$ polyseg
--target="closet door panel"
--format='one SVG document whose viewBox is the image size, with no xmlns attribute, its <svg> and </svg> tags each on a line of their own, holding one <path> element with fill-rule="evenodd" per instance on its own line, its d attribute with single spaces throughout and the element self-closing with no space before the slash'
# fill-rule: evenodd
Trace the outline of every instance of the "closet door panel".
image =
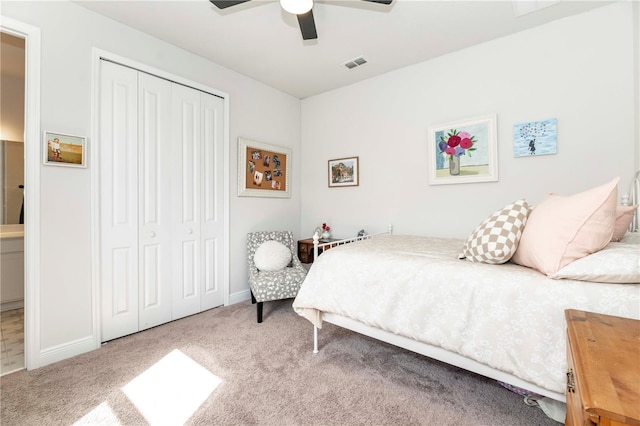
<svg viewBox="0 0 640 426">
<path fill-rule="evenodd" d="M 133 274 L 131 272 L 132 268 L 131 259 L 135 257 L 130 248 L 116 248 L 111 250 L 107 255 L 111 261 L 109 266 L 111 279 L 109 283 L 110 285 L 107 291 L 111 293 L 112 299 L 109 308 L 110 312 L 108 313 L 110 317 L 119 320 L 123 320 L 130 314 L 135 314 L 136 308 L 131 297 L 131 288 L 137 284 L 131 280 Z"/>
<path fill-rule="evenodd" d="M 201 268 L 201 245 L 200 232 L 201 210 L 201 154 L 201 137 L 200 92 L 177 84 L 172 84 L 173 119 L 173 133 L 174 161 L 173 166 L 174 224 L 173 228 L 174 268 L 172 317 L 175 319 L 200 312 L 200 300 L 201 296 L 200 285 L 202 279 Z"/>
<path fill-rule="evenodd" d="M 137 135 L 137 72 L 133 70 L 102 61 L 100 65 L 100 139 L 99 144 L 101 212 L 100 217 L 101 239 L 101 292 L 102 342 L 138 331 L 138 262 Z"/>
<path fill-rule="evenodd" d="M 171 190 L 172 171 L 171 162 L 171 82 L 143 73 L 138 73 L 138 97 L 139 101 L 138 122 L 139 134 L 138 138 L 139 160 L 138 166 L 139 220 L 140 269 L 139 274 L 139 329 L 143 330 L 170 321 L 172 297 L 171 280 L 172 233 Z"/>
<path fill-rule="evenodd" d="M 201 305 L 202 310 L 210 309 L 223 304 L 221 292 L 221 285 L 222 285 L 220 269 L 221 265 L 218 261 L 218 257 L 219 253 L 218 244 L 221 240 L 211 238 L 203 240 L 203 257 L 204 275 Z"/>
<path fill-rule="evenodd" d="M 181 264 L 182 268 L 181 287 L 181 292 L 180 296 L 183 300 L 187 300 L 191 301 L 198 296 L 198 288 L 196 280 L 196 271 L 198 256 L 197 257 L 198 242 L 194 240 L 195 241 L 184 241 L 182 245 L 182 255 Z"/>
<path fill-rule="evenodd" d="M 202 204 L 200 233 L 202 242 L 202 271 L 203 277 L 201 293 L 201 311 L 224 304 L 223 285 L 223 263 L 224 207 L 223 203 L 224 159 L 224 99 L 205 93 L 201 93 L 202 115 L 202 186 L 203 190 L 201 194 Z"/>
</svg>

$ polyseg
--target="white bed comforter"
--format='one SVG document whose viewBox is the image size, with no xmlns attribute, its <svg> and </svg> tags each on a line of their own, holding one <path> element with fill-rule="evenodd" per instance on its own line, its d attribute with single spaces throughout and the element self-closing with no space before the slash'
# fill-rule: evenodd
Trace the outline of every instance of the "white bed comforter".
<svg viewBox="0 0 640 426">
<path fill-rule="evenodd" d="M 293 304 L 295 311 L 321 328 L 323 312 L 336 313 L 384 330 L 436 346 L 467 357 L 555 392 L 564 394 L 566 366 L 566 327 L 564 310 L 570 308 L 640 319 L 640 284 L 608 284 L 566 280 L 553 280 L 534 270 L 509 263 L 502 265 L 477 264 L 457 259 L 464 240 L 403 236 L 381 236 L 331 249 L 320 255 L 311 268 Z"/>
</svg>

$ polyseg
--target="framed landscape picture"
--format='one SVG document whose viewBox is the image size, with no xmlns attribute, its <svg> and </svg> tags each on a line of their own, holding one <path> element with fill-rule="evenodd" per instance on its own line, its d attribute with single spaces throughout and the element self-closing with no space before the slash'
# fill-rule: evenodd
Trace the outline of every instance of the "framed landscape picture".
<svg viewBox="0 0 640 426">
<path fill-rule="evenodd" d="M 496 127 L 496 115 L 487 115 L 479 117 L 435 125 L 429 128 L 427 156 L 429 184 L 434 185 L 498 181 L 498 165 Z"/>
<path fill-rule="evenodd" d="M 250 140 L 243 138 L 238 139 L 238 195 L 246 197 L 263 197 L 290 198 L 290 177 L 291 149 Z"/>
<path fill-rule="evenodd" d="M 336 159 L 328 161 L 328 179 L 329 187 L 359 186 L 359 157 L 350 157 L 348 158 Z"/>
<path fill-rule="evenodd" d="M 43 161 L 45 165 L 50 165 L 86 168 L 86 138 L 81 136 L 77 136 L 53 132 L 45 131 L 43 139 Z"/>
</svg>

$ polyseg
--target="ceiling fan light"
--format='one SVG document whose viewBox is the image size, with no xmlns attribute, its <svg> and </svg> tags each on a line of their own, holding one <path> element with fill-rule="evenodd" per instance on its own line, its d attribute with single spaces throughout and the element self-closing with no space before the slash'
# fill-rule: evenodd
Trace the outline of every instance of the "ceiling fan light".
<svg viewBox="0 0 640 426">
<path fill-rule="evenodd" d="M 298 15 L 306 13 L 313 8 L 313 0 L 280 0 L 280 4 L 284 10 L 290 13 Z"/>
</svg>

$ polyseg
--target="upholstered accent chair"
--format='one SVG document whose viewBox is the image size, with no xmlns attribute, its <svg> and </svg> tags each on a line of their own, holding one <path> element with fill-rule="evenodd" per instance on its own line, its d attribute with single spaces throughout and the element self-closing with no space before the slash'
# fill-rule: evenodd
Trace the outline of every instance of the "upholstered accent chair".
<svg viewBox="0 0 640 426">
<path fill-rule="evenodd" d="M 265 231 L 249 233 L 247 237 L 247 248 L 248 278 L 253 304 L 257 303 L 257 322 L 262 323 L 263 302 L 292 298 L 296 297 L 299 289 L 306 276 L 307 271 L 301 263 L 296 253 L 296 245 L 291 231 Z M 279 265 L 267 268 L 264 264 L 270 262 L 269 253 L 266 253 L 267 260 L 265 262 L 265 248 L 271 248 L 275 241 L 290 249 L 290 259 L 283 268 Z M 259 261 L 260 265 L 256 267 L 256 252 L 260 249 L 261 258 Z M 278 243 L 274 245 L 281 247 Z"/>
</svg>

